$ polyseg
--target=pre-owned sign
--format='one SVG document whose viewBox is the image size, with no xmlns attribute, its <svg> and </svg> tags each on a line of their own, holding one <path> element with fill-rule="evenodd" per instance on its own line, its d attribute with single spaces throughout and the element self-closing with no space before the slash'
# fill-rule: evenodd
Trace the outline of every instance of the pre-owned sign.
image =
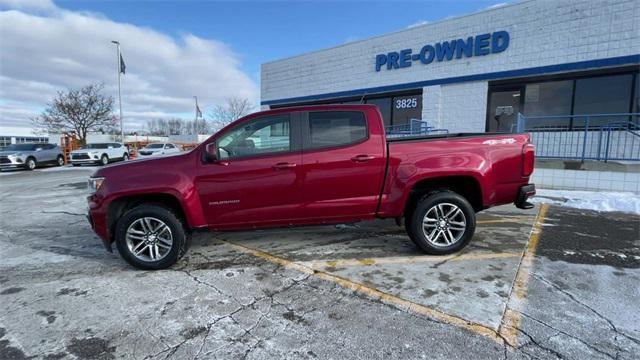
<svg viewBox="0 0 640 360">
<path fill-rule="evenodd" d="M 471 36 L 466 39 L 461 39 L 439 42 L 433 45 L 426 45 L 422 47 L 418 53 L 413 53 L 413 49 L 405 49 L 398 52 L 391 52 L 384 54 L 377 54 L 375 61 L 375 69 L 378 73 L 384 66 L 388 70 L 410 67 L 414 61 L 419 61 L 425 65 L 429 64 L 434 61 L 440 62 L 446 60 L 459 59 L 463 57 L 482 56 L 494 53 L 502 52 L 508 48 L 510 39 L 508 31 L 497 31 L 496 32 Z"/>
</svg>

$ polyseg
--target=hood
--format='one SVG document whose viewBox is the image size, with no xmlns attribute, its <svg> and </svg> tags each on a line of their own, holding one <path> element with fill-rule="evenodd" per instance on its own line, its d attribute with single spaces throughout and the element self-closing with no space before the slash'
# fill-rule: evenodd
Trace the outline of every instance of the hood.
<svg viewBox="0 0 640 360">
<path fill-rule="evenodd" d="M 21 153 L 26 153 L 30 151 L 0 151 L 0 156 L 7 156 L 16 154 Z"/>
<path fill-rule="evenodd" d="M 96 149 L 79 149 L 71 151 L 71 154 L 81 153 L 85 153 L 92 152 L 92 150 L 96 151 L 94 150 Z"/>
<path fill-rule="evenodd" d="M 176 162 L 187 161 L 191 153 L 190 152 L 184 153 L 182 153 L 167 155 L 168 156 L 142 158 L 124 162 L 118 162 L 101 168 L 96 171 L 93 176 L 105 177 L 116 176 L 120 178 L 126 178 L 128 173 L 144 173 L 149 172 L 150 169 L 159 169 L 175 167 Z"/>
</svg>

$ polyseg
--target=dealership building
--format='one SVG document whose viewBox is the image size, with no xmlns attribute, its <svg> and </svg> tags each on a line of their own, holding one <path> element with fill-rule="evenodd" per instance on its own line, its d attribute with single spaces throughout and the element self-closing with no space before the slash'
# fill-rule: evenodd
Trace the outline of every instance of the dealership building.
<svg viewBox="0 0 640 360">
<path fill-rule="evenodd" d="M 530 132 L 537 145 L 539 158 L 549 160 L 541 163 L 535 176 L 550 187 L 564 188 L 622 190 L 640 192 L 640 131 L 638 124 L 640 107 L 640 2 L 635 0 L 588 1 L 556 1 L 530 0 L 490 9 L 476 13 L 426 24 L 371 38 L 263 64 L 261 74 L 261 99 L 263 108 L 311 104 L 346 103 L 364 103 L 378 105 L 388 130 L 417 128 L 443 132 Z"/>
</svg>

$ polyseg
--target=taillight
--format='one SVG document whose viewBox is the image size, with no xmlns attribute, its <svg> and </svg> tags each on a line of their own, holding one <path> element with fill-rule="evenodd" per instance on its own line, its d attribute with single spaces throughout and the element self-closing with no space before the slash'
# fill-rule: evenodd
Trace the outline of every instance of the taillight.
<svg viewBox="0 0 640 360">
<path fill-rule="evenodd" d="M 523 164 L 522 172 L 522 176 L 529 176 L 533 173 L 535 160 L 535 145 L 531 143 L 528 143 L 523 146 L 522 154 Z"/>
</svg>

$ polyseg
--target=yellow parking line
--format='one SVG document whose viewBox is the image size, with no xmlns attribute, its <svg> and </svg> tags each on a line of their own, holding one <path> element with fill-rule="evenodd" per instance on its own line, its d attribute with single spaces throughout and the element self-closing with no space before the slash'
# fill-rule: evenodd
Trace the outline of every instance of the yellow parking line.
<svg viewBox="0 0 640 360">
<path fill-rule="evenodd" d="M 540 237 L 541 230 L 549 207 L 547 204 L 542 204 L 535 222 L 532 229 L 529 241 L 522 255 L 522 258 L 512 286 L 511 293 L 507 302 L 501 323 L 498 332 L 511 346 L 517 347 L 518 334 L 521 321 L 521 316 L 520 312 L 509 308 L 513 296 L 520 302 L 526 298 L 528 282 L 531 273 L 536 252 Z"/>
<path fill-rule="evenodd" d="M 484 253 L 438 256 L 416 256 L 394 257 L 374 258 L 352 259 L 328 260 L 316 260 L 304 262 L 298 262 L 298 264 L 315 269 L 321 269 L 331 267 L 366 266 L 392 264 L 406 264 L 428 262 L 453 261 L 474 260 L 479 260 L 500 258 L 519 257 L 523 254 L 519 253 L 503 252 L 505 253 Z"/>
<path fill-rule="evenodd" d="M 294 269 L 311 275 L 324 280 L 329 281 L 356 292 L 364 295 L 374 300 L 380 301 L 404 311 L 409 311 L 451 324 L 459 326 L 468 330 L 488 337 L 502 344 L 503 340 L 497 331 L 489 327 L 419 304 L 398 297 L 350 280 L 322 271 L 315 270 L 307 266 L 284 259 L 254 248 L 226 241 L 230 246 L 239 251 L 244 252 L 282 266 L 286 268 Z"/>
<path fill-rule="evenodd" d="M 515 216 L 511 217 L 506 217 L 501 219 L 483 220 L 479 220 L 475 223 L 479 224 L 483 224 L 504 223 L 516 223 L 523 220 L 530 220 L 534 217 L 532 216 Z"/>
</svg>

